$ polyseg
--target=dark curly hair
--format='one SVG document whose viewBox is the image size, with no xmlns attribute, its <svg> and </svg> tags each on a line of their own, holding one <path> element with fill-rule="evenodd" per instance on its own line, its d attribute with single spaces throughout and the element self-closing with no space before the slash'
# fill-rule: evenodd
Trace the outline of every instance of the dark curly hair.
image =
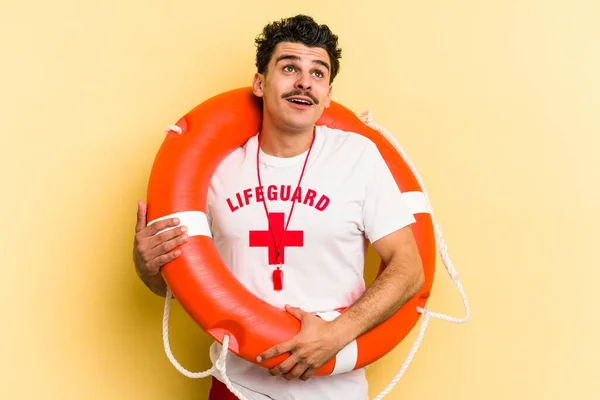
<svg viewBox="0 0 600 400">
<path fill-rule="evenodd" d="M 290 18 L 284 18 L 278 21 L 270 23 L 264 27 L 262 33 L 256 37 L 255 42 L 257 47 L 256 58 L 256 65 L 258 72 L 262 74 L 266 72 L 274 50 L 277 44 L 281 42 L 288 42 L 301 43 L 309 47 L 320 47 L 326 50 L 331 61 L 330 84 L 339 72 L 340 66 L 341 50 L 338 46 L 338 37 L 330 29 L 327 25 L 320 25 L 315 22 L 313 18 L 305 15 L 298 15 Z"/>
</svg>

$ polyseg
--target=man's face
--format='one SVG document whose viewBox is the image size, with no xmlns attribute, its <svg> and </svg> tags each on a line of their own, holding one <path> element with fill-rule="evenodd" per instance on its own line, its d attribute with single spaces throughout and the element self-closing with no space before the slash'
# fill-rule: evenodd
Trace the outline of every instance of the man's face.
<svg viewBox="0 0 600 400">
<path fill-rule="evenodd" d="M 276 46 L 268 66 L 266 74 L 255 74 L 253 88 L 255 95 L 263 98 L 264 116 L 265 120 L 279 129 L 287 131 L 305 131 L 312 128 L 323 112 L 324 108 L 329 107 L 331 99 L 330 70 L 331 62 L 325 49 L 317 47 L 308 47 L 299 43 L 281 42 Z"/>
</svg>

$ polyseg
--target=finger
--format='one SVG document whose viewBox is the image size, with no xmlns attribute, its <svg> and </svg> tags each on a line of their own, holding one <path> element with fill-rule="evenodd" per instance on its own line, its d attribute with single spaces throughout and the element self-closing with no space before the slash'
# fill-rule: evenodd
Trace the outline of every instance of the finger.
<svg viewBox="0 0 600 400">
<path fill-rule="evenodd" d="M 306 364 L 300 363 L 298 363 L 293 369 L 292 371 L 284 375 L 284 377 L 288 380 L 296 379 L 303 375 L 307 369 L 307 368 Z"/>
<path fill-rule="evenodd" d="M 150 237 L 155 235 L 159 232 L 169 228 L 176 227 L 181 221 L 177 218 L 170 218 L 158 221 L 149 225 L 139 233 L 144 237 Z"/>
<path fill-rule="evenodd" d="M 257 360 L 259 363 L 263 361 L 285 353 L 291 352 L 294 346 L 293 340 L 279 344 L 269 349 L 258 356 Z"/>
<path fill-rule="evenodd" d="M 289 373 L 298 363 L 298 357 L 296 354 L 292 354 L 285 360 L 278 365 L 270 369 L 269 370 L 270 374 L 274 376 L 283 375 Z"/>
<path fill-rule="evenodd" d="M 152 249 L 176 238 L 183 237 L 187 238 L 187 227 L 181 226 L 176 228 L 170 229 L 157 235 L 152 237 L 149 241 L 149 247 Z"/>
<path fill-rule="evenodd" d="M 188 238 L 187 234 L 183 234 L 167 241 L 159 244 L 154 247 L 150 250 L 150 259 L 154 259 L 164 255 L 170 252 L 179 246 L 187 242 Z"/>
<path fill-rule="evenodd" d="M 180 256 L 181 256 L 181 250 L 177 249 L 177 250 L 167 253 L 155 258 L 151 263 L 151 264 L 150 268 L 152 272 L 156 273 L 166 264 L 171 261 L 172 261 Z"/>
<path fill-rule="evenodd" d="M 289 306 L 291 305 L 286 305 L 285 308 L 287 312 L 296 318 L 301 321 L 303 321 L 305 317 L 308 313 L 301 309 L 297 307 Z"/>
<path fill-rule="evenodd" d="M 316 368 L 308 368 L 299 378 L 304 381 L 305 381 L 311 378 L 317 370 Z"/>
<path fill-rule="evenodd" d="M 142 229 L 146 227 L 146 214 L 147 208 L 144 202 L 142 201 L 138 201 L 137 221 L 136 226 L 136 233 L 141 231 Z"/>
</svg>

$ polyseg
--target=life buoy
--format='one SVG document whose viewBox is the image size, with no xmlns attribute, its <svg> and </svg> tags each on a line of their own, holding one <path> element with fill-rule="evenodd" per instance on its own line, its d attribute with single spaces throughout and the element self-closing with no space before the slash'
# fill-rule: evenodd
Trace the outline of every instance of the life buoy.
<svg viewBox="0 0 600 400">
<path fill-rule="evenodd" d="M 150 176 L 147 196 L 148 208 L 148 220 L 152 222 L 176 216 L 188 229 L 189 240 L 182 247 L 182 255 L 162 268 L 162 274 L 169 288 L 183 308 L 198 325 L 221 344 L 225 335 L 229 335 L 229 350 L 249 361 L 267 368 L 272 368 L 288 358 L 285 354 L 260 363 L 255 358 L 264 351 L 295 336 L 300 330 L 300 322 L 285 311 L 276 308 L 256 297 L 240 283 L 224 264 L 212 240 L 205 213 L 208 188 L 214 171 L 223 159 L 257 133 L 261 129 L 262 111 L 261 99 L 254 96 L 250 88 L 240 88 L 217 95 L 200 104 L 183 116 L 167 134 L 156 156 Z M 430 293 L 434 276 L 436 253 L 434 230 L 431 215 L 424 205 L 424 194 L 410 168 L 389 140 L 376 130 L 366 125 L 351 111 L 334 101 L 316 124 L 352 132 L 366 136 L 375 143 L 411 208 L 416 220 L 412 227 L 423 264 L 425 281 L 420 291 L 392 316 L 380 325 L 356 339 L 318 370 L 315 375 L 331 375 L 363 367 L 379 359 L 401 342 L 416 324 L 420 316 L 417 307 L 424 307 Z M 335 311 L 323 317 L 330 319 L 337 315 Z M 379 274 L 386 268 L 382 262 Z"/>
</svg>

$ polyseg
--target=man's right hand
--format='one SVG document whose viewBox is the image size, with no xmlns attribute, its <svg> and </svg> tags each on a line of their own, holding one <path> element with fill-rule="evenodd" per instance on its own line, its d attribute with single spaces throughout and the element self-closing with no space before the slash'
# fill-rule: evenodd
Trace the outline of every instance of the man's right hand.
<svg viewBox="0 0 600 400">
<path fill-rule="evenodd" d="M 134 249 L 133 256 L 136 270 L 138 275 L 151 290 L 155 293 L 164 296 L 166 291 L 166 284 L 160 273 L 160 268 L 164 265 L 180 256 L 181 250 L 175 248 L 183 244 L 187 241 L 187 228 L 183 226 L 175 228 L 179 223 L 178 219 L 173 218 L 160 221 L 147 226 L 147 205 L 142 201 L 138 201 L 138 206 L 136 232 L 134 239 Z M 157 235 L 157 233 L 168 228 L 172 228 L 161 233 Z"/>
</svg>

